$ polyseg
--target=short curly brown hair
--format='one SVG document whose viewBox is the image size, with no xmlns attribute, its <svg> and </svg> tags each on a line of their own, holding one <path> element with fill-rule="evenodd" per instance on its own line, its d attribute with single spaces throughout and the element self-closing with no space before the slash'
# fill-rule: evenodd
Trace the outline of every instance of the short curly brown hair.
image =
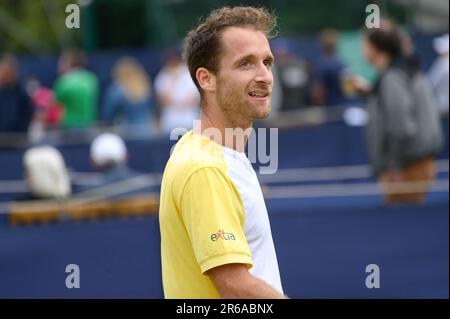
<svg viewBox="0 0 450 319">
<path fill-rule="evenodd" d="M 277 20 L 275 15 L 264 8 L 257 8 L 248 6 L 244 7 L 224 7 L 219 9 L 213 10 L 209 16 L 193 30 L 188 33 L 185 40 L 184 55 L 191 76 L 200 93 L 203 93 L 196 78 L 196 72 L 198 68 L 203 67 L 216 74 L 218 69 L 221 48 L 220 35 L 223 30 L 228 27 L 247 27 L 264 32 L 267 38 L 273 38 L 276 34 L 276 30 Z"/>
</svg>

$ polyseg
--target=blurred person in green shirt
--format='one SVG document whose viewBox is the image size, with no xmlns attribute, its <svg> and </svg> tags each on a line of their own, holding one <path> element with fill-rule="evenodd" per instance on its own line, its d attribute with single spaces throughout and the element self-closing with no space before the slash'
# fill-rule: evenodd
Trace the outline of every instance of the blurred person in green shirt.
<svg viewBox="0 0 450 319">
<path fill-rule="evenodd" d="M 91 72 L 84 69 L 85 65 L 85 57 L 83 53 L 77 50 L 71 50 L 63 53 L 58 62 L 58 71 L 61 75 L 56 81 L 54 87 L 55 99 L 64 106 L 64 111 L 62 123 L 63 128 L 81 128 L 91 126 L 96 120 L 99 84 L 96 75 Z"/>
</svg>

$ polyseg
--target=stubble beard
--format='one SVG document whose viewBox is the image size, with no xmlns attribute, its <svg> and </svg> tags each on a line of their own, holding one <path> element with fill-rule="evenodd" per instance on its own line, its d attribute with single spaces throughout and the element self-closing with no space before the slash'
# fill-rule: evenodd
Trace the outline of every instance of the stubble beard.
<svg viewBox="0 0 450 319">
<path fill-rule="evenodd" d="M 247 88 L 240 93 L 241 89 L 232 87 L 227 90 L 220 89 L 227 86 L 223 82 L 218 85 L 217 92 L 217 103 L 224 114 L 229 121 L 234 124 L 234 127 L 243 127 L 243 128 L 251 126 L 254 120 L 264 119 L 269 116 L 271 109 L 270 101 L 269 100 L 268 111 L 264 113 L 258 111 L 253 109 L 258 106 L 253 105 L 248 101 L 246 101 L 247 95 L 246 97 Z"/>
</svg>

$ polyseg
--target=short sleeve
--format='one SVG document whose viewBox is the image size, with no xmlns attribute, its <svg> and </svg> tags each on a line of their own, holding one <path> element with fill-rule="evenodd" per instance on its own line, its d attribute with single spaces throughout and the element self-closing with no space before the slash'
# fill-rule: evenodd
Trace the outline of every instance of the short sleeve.
<svg viewBox="0 0 450 319">
<path fill-rule="evenodd" d="M 252 268 L 252 259 L 244 229 L 244 209 L 240 195 L 230 180 L 221 169 L 213 167 L 199 169 L 191 175 L 186 183 L 180 198 L 180 213 L 187 230 L 196 259 L 203 273 L 210 269 L 224 264 L 237 263 L 245 264 L 247 268 Z"/>
</svg>

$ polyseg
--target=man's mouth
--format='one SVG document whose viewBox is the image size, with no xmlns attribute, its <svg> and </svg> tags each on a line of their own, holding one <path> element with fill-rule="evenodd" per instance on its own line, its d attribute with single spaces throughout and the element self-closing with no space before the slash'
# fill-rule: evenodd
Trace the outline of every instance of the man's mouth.
<svg viewBox="0 0 450 319">
<path fill-rule="evenodd" d="M 269 92 L 263 91 L 252 91 L 248 93 L 251 97 L 260 98 L 265 98 L 269 96 Z"/>
</svg>

